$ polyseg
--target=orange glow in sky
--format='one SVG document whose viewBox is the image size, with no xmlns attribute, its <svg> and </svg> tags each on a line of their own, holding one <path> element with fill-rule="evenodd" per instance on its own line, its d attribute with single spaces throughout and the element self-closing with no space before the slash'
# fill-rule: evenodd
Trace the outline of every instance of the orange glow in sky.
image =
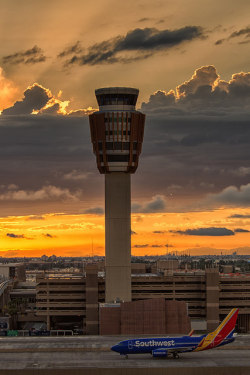
<svg viewBox="0 0 250 375">
<path fill-rule="evenodd" d="M 241 248 L 240 253 L 246 253 L 249 240 L 250 220 L 244 223 L 245 232 L 222 236 L 207 236 L 179 234 L 189 229 L 206 228 L 222 228 L 221 223 L 233 232 L 243 225 L 240 219 L 231 218 L 234 213 L 233 208 L 214 211 L 202 212 L 176 213 L 142 214 L 133 214 L 131 219 L 132 227 L 132 255 L 161 255 L 175 251 L 189 251 L 194 255 L 203 254 L 206 248 L 206 253 L 214 253 Z M 105 232 L 103 215 L 70 215 L 58 213 L 39 216 L 23 216 L 0 218 L 1 244 L 1 256 L 21 256 L 35 257 L 43 255 L 74 256 L 104 255 L 104 238 Z M 241 215 L 247 214 L 246 210 L 240 210 Z"/>
</svg>

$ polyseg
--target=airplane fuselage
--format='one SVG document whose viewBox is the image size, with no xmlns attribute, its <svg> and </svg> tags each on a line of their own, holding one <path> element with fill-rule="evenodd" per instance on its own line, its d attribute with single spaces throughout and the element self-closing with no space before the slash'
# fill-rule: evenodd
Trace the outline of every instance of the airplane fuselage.
<svg viewBox="0 0 250 375">
<path fill-rule="evenodd" d="M 178 353 L 195 351 L 196 352 L 210 349 L 227 344 L 234 341 L 234 331 L 239 310 L 238 308 L 234 308 L 230 312 L 216 329 L 212 332 L 205 335 L 197 336 L 191 336 L 191 335 L 179 337 L 148 338 L 139 338 L 121 341 L 110 349 L 112 350 L 126 356 L 129 354 L 150 353 L 155 357 L 167 357 L 170 353 L 176 358 L 178 358 Z"/>
<path fill-rule="evenodd" d="M 126 340 L 119 342 L 110 349 L 121 354 L 121 355 L 151 353 L 151 354 L 162 353 L 162 355 L 167 354 L 167 352 L 189 352 L 195 350 L 199 344 L 206 335 L 200 335 L 202 336 L 197 336 L 189 337 L 191 336 L 173 337 L 151 338 L 142 338 Z M 224 339 L 220 345 L 224 345 L 234 341 L 234 337 L 229 337 L 231 338 Z"/>
</svg>

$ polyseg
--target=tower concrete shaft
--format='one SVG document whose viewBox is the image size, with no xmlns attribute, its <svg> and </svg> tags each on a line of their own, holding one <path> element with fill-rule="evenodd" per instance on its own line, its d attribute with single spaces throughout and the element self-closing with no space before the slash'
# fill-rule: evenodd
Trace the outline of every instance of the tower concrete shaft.
<svg viewBox="0 0 250 375">
<path fill-rule="evenodd" d="M 135 110 L 139 90 L 133 88 L 121 87 L 112 87 L 108 88 L 102 88 L 95 91 L 99 107 L 98 111 L 89 116 L 90 124 L 91 138 L 99 172 L 105 175 L 105 241 L 106 289 L 105 302 L 112 302 L 116 300 L 131 301 L 131 204 L 130 181 L 130 174 L 135 172 L 137 168 L 142 147 L 145 119 L 145 115 Z"/>
<path fill-rule="evenodd" d="M 105 174 L 105 240 L 106 258 L 105 267 L 106 271 L 105 284 L 105 302 L 111 302 L 118 299 L 122 299 L 124 301 L 131 301 L 131 208 L 130 173 L 113 172 L 115 173 Z"/>
</svg>

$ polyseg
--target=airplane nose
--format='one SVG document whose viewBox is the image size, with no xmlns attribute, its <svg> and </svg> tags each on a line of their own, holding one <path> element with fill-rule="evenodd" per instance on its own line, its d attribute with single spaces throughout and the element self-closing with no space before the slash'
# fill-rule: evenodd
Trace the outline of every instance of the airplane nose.
<svg viewBox="0 0 250 375">
<path fill-rule="evenodd" d="M 118 345 L 115 345 L 111 347 L 111 350 L 116 352 L 120 352 L 118 350 Z"/>
</svg>

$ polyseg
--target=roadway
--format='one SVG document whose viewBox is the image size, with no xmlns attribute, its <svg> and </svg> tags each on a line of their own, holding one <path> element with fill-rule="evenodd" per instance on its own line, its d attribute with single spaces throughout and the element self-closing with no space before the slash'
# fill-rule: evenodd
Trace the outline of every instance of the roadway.
<svg viewBox="0 0 250 375">
<path fill-rule="evenodd" d="M 245 336 L 239 336 L 238 340 L 223 349 L 216 349 L 202 352 L 192 353 L 182 353 L 179 360 L 170 359 L 152 358 L 150 354 L 140 355 L 131 355 L 126 359 L 118 354 L 109 350 L 110 346 L 119 341 L 122 337 L 109 337 L 96 336 L 82 337 L 32 337 L 16 338 L 6 337 L 0 338 L 0 374 L 26 374 L 57 375 L 92 374 L 117 374 L 121 375 L 126 374 L 147 374 L 150 368 L 150 375 L 157 374 L 166 374 L 204 375 L 211 374 L 222 375 L 226 374 L 235 375 L 250 375 L 250 335 Z"/>
</svg>

